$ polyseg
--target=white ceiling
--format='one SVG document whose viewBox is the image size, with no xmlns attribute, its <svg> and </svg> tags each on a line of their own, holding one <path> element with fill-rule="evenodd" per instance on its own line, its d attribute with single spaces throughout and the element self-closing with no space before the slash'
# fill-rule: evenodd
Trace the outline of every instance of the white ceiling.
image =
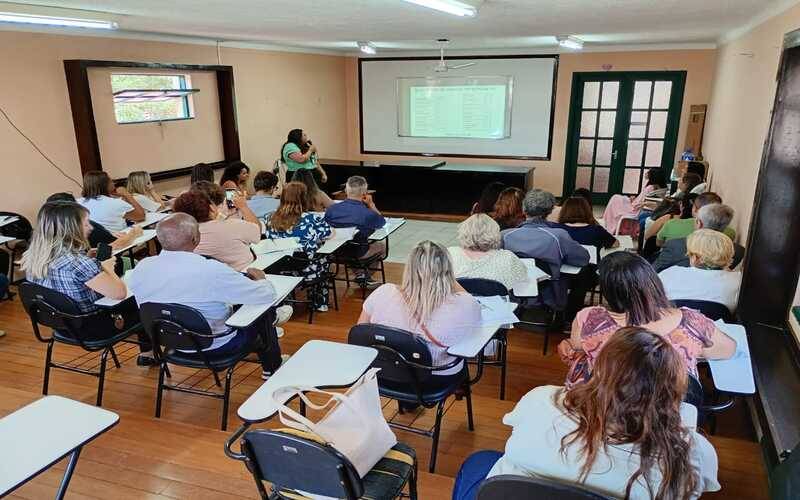
<svg viewBox="0 0 800 500">
<path fill-rule="evenodd" d="M 476 18 L 461 18 L 434 11 L 399 0 L 27 0 L 17 0 L 18 4 L 88 10 L 110 14 L 123 32 L 143 34 L 174 35 L 234 42 L 250 42 L 281 45 L 314 50 L 329 50 L 353 53 L 358 40 L 372 40 L 380 51 L 414 51 L 435 49 L 435 38 L 446 37 L 452 39 L 451 48 L 457 50 L 555 48 L 554 35 L 574 34 L 587 41 L 586 48 L 618 45 L 713 44 L 726 34 L 770 13 L 776 13 L 798 0 L 484 0 Z"/>
</svg>

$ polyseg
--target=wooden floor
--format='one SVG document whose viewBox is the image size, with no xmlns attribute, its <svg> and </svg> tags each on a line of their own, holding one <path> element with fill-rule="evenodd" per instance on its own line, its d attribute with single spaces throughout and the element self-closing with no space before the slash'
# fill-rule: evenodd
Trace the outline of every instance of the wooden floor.
<svg viewBox="0 0 800 500">
<path fill-rule="evenodd" d="M 120 424 L 84 448 L 66 498 L 173 498 L 210 499 L 257 498 L 256 488 L 243 464 L 225 457 L 222 443 L 239 424 L 235 410 L 261 383 L 257 364 L 243 363 L 235 374 L 228 433 L 219 430 L 221 406 L 220 401 L 183 394 L 166 392 L 161 420 L 153 418 L 156 370 L 136 366 L 134 348 L 126 347 L 120 351 L 123 367 L 108 372 L 103 407 L 121 414 Z M 467 431 L 464 401 L 454 402 L 444 419 L 436 474 L 420 473 L 420 499 L 450 499 L 454 477 L 462 461 L 473 451 L 484 449 L 502 450 L 511 430 L 501 423 L 502 416 L 513 408 L 515 402 L 530 389 L 541 384 L 561 384 L 566 370 L 554 352 L 558 336 L 551 336 L 551 354 L 542 356 L 542 335 L 514 329 L 510 334 L 507 401 L 498 400 L 498 371 L 490 367 L 474 391 L 475 432 Z M 12 302 L 0 302 L 0 326 L 8 335 L 0 340 L 0 366 L 4 367 L 0 388 L 0 417 L 40 397 L 45 346 L 37 342 L 17 298 Z M 766 479 L 759 446 L 753 440 L 745 406 L 740 404 L 720 419 L 717 435 L 710 438 L 719 456 L 722 491 L 706 498 L 768 499 Z M 298 311 L 286 326 L 286 335 L 281 341 L 283 352 L 292 353 L 310 338 L 345 341 L 348 329 L 356 321 L 362 304 L 359 291 L 340 291 L 340 311 L 316 315 L 314 326 L 306 323 L 307 316 Z M 55 370 L 51 376 L 50 392 L 93 404 L 96 392 L 96 378 Z M 39 499 L 53 497 L 65 464 L 61 463 L 16 491 L 11 498 Z M 397 431 L 398 438 L 416 448 L 421 470 L 427 470 L 431 442 L 426 438 Z M 78 349 L 57 345 L 56 359 L 63 361 L 82 355 Z M 403 267 L 392 263 L 387 268 L 389 281 L 397 282 Z M 431 425 L 432 417 L 430 410 L 418 417 L 415 425 Z M 203 387 L 213 383 L 204 373 L 190 380 Z M 175 369 L 172 378 L 189 376 L 194 372 Z M 90 365 L 96 361 L 96 356 L 79 360 Z M 58 415 L 53 415 L 53 425 L 59 425 Z M 394 405 L 388 405 L 387 416 L 392 414 Z"/>
</svg>

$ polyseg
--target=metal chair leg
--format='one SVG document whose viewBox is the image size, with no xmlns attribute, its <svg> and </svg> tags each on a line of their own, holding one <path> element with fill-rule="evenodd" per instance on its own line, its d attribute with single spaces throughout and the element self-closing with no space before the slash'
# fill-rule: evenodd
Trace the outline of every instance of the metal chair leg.
<svg viewBox="0 0 800 500">
<path fill-rule="evenodd" d="M 52 362 L 52 352 L 54 345 L 54 341 L 51 340 L 48 344 L 46 354 L 42 395 L 48 395 L 50 370 Z"/>
<path fill-rule="evenodd" d="M 82 447 L 77 447 L 71 454 L 66 469 L 55 498 L 58 500 L 62 500 L 65 496 L 69 484 L 75 468 L 82 449 Z"/>
<path fill-rule="evenodd" d="M 506 383 L 507 361 L 507 339 L 500 342 L 501 366 L 500 394 L 500 400 L 504 400 L 505 398 Z"/>
<path fill-rule="evenodd" d="M 100 407 L 102 404 L 103 391 L 104 387 L 104 383 L 106 368 L 107 358 L 111 348 L 106 348 L 103 352 L 101 356 L 100 369 L 99 375 L 98 392 L 96 402 L 96 406 Z"/>
<path fill-rule="evenodd" d="M 120 364 L 116 354 L 112 346 L 110 350 L 110 351 L 112 358 L 113 361 L 117 369 L 121 368 L 121 364 Z"/>
<path fill-rule="evenodd" d="M 544 337 L 543 354 L 545 356 L 547 355 L 549 343 L 549 332 L 548 328 L 550 327 L 545 327 Z"/>
<path fill-rule="evenodd" d="M 437 409 L 432 439 L 432 445 L 429 468 L 429 473 L 434 473 L 436 464 L 441 424 L 441 419 L 442 419 L 445 400 L 442 400 L 437 407 Z"/>
<path fill-rule="evenodd" d="M 216 386 L 221 388 L 222 386 L 221 382 L 217 373 L 217 372 L 212 370 L 212 374 L 215 380 L 215 382 Z"/>
<path fill-rule="evenodd" d="M 162 363 L 159 368 L 159 376 L 158 380 L 157 393 L 155 415 L 156 418 L 160 418 L 164 383 L 164 376 L 166 368 L 165 363 Z"/>
<path fill-rule="evenodd" d="M 468 386 L 466 386 L 465 396 L 467 409 L 468 427 L 469 431 L 474 431 L 474 423 L 472 403 L 471 396 L 471 388 Z"/>
<path fill-rule="evenodd" d="M 225 380 L 225 385 L 223 397 L 222 420 L 221 430 L 225 431 L 227 429 L 228 411 L 229 407 L 230 389 L 231 381 L 235 365 L 227 369 Z"/>
<path fill-rule="evenodd" d="M 412 474 L 409 481 L 409 498 L 412 500 L 417 500 L 417 488 L 418 466 L 418 462 L 415 456 L 413 463 Z"/>
</svg>

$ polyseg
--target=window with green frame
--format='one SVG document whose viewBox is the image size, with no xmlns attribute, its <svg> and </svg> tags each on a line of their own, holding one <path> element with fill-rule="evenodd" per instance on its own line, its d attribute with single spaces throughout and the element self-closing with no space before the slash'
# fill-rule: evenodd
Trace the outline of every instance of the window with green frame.
<svg viewBox="0 0 800 500">
<path fill-rule="evenodd" d="M 190 119 L 194 118 L 191 93 L 188 83 L 189 75 L 177 74 L 111 74 L 111 86 L 114 96 L 114 106 L 116 121 L 121 124 L 153 122 Z M 174 92 L 179 90 L 184 90 L 184 92 Z"/>
</svg>

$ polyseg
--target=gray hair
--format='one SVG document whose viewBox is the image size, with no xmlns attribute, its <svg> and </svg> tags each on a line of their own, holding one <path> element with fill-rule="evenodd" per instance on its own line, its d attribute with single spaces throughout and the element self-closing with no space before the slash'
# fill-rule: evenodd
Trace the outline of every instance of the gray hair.
<svg viewBox="0 0 800 500">
<path fill-rule="evenodd" d="M 360 196 L 364 195 L 367 191 L 367 182 L 365 178 L 361 176 L 350 176 L 347 181 L 345 188 L 347 196 Z"/>
<path fill-rule="evenodd" d="M 455 293 L 456 283 L 452 264 L 447 250 L 439 244 L 431 241 L 421 241 L 410 251 L 404 271 L 400 290 L 410 312 L 422 324 L 429 320 L 431 315 Z"/>
<path fill-rule="evenodd" d="M 197 244 L 200 238 L 198 221 L 192 216 L 185 213 L 175 213 L 160 221 L 156 226 L 156 234 L 157 238 L 164 250 L 172 251 L 185 250 Z"/>
<path fill-rule="evenodd" d="M 537 188 L 529 191 L 526 195 L 523 201 L 523 209 L 526 215 L 530 218 L 545 218 L 551 213 L 555 204 L 555 196 L 551 193 Z"/>
<path fill-rule="evenodd" d="M 734 215 L 734 211 L 730 206 L 719 203 L 716 203 L 703 206 L 697 211 L 697 217 L 702 223 L 703 228 L 718 231 L 722 231 L 728 227 Z"/>
<path fill-rule="evenodd" d="M 483 252 L 501 248 L 501 241 L 500 228 L 497 222 L 485 214 L 481 213 L 473 215 L 458 225 L 458 238 L 460 246 L 465 249 Z"/>
</svg>

